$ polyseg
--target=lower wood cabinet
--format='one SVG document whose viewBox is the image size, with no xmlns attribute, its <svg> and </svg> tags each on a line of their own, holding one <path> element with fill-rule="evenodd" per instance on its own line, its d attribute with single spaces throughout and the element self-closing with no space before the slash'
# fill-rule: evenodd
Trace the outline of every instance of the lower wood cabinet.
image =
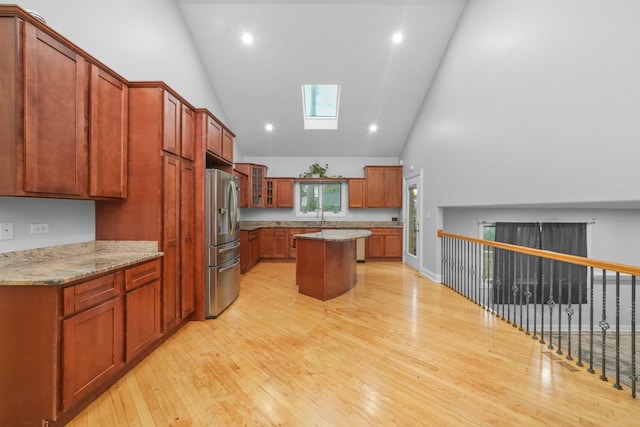
<svg viewBox="0 0 640 427">
<path fill-rule="evenodd" d="M 241 273 L 245 273 L 248 271 L 258 262 L 259 258 L 260 242 L 258 230 L 242 230 L 240 233 L 240 253 Z"/>
<path fill-rule="evenodd" d="M 66 286 L 45 285 L 41 286 L 0 286 L 0 323 L 2 330 L 3 342 L 12 344 L 11 351 L 0 351 L 0 363 L 3 373 L 0 377 L 0 390 L 12 390 L 0 400 L 0 426 L 27 425 L 64 425 L 140 360 L 145 350 L 149 351 L 162 339 L 160 322 L 161 268 L 160 259 L 156 259 Z"/>
<path fill-rule="evenodd" d="M 108 378 L 114 375 L 123 365 L 123 307 L 121 298 L 114 298 L 63 320 L 62 335 L 62 411 L 67 410 L 95 389 Z"/>
<path fill-rule="evenodd" d="M 240 234 L 241 256 L 241 273 L 247 273 L 260 259 L 275 261 L 296 259 L 296 247 L 294 235 L 299 234 L 319 232 L 321 228 L 297 227 L 293 228 L 281 227 L 266 227 L 249 231 L 243 230 Z M 365 259 L 369 261 L 402 261 L 402 247 L 403 229 L 396 227 L 369 228 L 372 233 L 366 240 L 365 249 Z"/>
<path fill-rule="evenodd" d="M 125 321 L 125 361 L 129 361 L 148 347 L 162 335 L 161 322 L 161 285 L 160 281 L 161 273 L 161 265 L 159 259 L 132 268 L 125 271 L 126 290 L 125 299 L 125 310 L 127 315 Z"/>
<path fill-rule="evenodd" d="M 371 260 L 379 259 L 384 260 L 402 260 L 402 228 L 372 228 L 369 230 L 373 233 L 366 239 L 365 254 L 365 260 Z"/>
</svg>

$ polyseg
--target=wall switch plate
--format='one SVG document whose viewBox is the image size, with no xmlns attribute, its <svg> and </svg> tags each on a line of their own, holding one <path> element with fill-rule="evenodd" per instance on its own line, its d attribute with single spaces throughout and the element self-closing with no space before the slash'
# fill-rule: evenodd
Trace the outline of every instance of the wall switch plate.
<svg viewBox="0 0 640 427">
<path fill-rule="evenodd" d="M 48 233 L 49 231 L 49 224 L 47 223 L 40 223 L 36 224 L 31 224 L 31 234 L 39 234 Z"/>
<path fill-rule="evenodd" d="M 14 238 L 13 233 L 13 223 L 0 223 L 0 240 L 10 240 Z"/>
</svg>

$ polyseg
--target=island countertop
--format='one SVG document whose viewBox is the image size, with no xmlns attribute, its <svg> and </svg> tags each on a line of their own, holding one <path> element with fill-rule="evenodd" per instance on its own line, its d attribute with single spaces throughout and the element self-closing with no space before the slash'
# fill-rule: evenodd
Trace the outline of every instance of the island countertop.
<svg viewBox="0 0 640 427">
<path fill-rule="evenodd" d="M 12 252 L 0 254 L 0 286 L 41 285 L 65 285 L 89 277 L 160 257 L 164 253 L 157 251 L 157 242 L 121 241 L 95 241 L 91 242 Z"/>
<path fill-rule="evenodd" d="M 361 229 L 329 229 L 312 233 L 300 234 L 295 234 L 294 238 L 319 240 L 332 241 L 339 241 L 352 240 L 367 237 L 371 235 L 372 231 Z"/>
</svg>

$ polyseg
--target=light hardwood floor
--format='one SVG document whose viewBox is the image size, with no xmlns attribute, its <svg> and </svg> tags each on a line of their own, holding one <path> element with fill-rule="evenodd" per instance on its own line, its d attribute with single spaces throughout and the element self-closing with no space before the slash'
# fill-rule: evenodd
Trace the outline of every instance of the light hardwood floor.
<svg viewBox="0 0 640 427">
<path fill-rule="evenodd" d="M 449 289 L 429 281 L 402 263 L 369 263 L 358 265 L 358 283 L 352 291 L 326 303 L 297 293 L 294 263 L 261 263 L 241 278 L 241 295 L 218 319 L 189 323 L 78 416 L 67 426 L 243 426 L 247 425 L 324 426 L 579 426 L 640 426 L 640 401 L 631 397 L 628 389 L 619 392 L 582 368 L 573 372 L 549 355 L 547 348 Z"/>
</svg>

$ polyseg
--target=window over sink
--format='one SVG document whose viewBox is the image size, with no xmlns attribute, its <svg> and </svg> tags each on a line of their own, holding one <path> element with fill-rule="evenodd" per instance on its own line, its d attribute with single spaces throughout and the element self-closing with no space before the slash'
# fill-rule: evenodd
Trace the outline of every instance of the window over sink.
<svg viewBox="0 0 640 427">
<path fill-rule="evenodd" d="M 334 217 L 344 217 L 346 214 L 346 187 L 344 182 L 296 182 L 295 194 L 296 216 L 301 217 L 316 218 L 320 221 Z"/>
</svg>

